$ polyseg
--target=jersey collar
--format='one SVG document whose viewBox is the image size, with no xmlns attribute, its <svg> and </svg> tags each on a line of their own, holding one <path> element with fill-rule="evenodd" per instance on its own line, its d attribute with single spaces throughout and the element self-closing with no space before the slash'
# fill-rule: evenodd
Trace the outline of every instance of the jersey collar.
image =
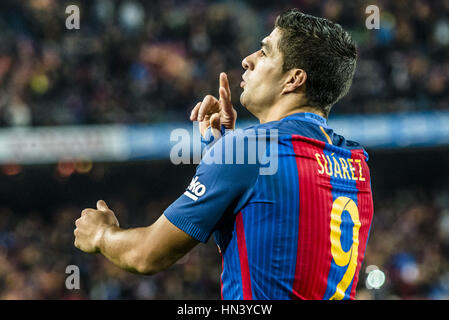
<svg viewBox="0 0 449 320">
<path fill-rule="evenodd" d="M 296 113 L 288 116 L 280 120 L 282 121 L 291 120 L 295 120 L 309 122 L 316 124 L 320 126 L 327 127 L 327 119 L 324 118 L 314 113 L 306 112 L 302 112 L 300 113 Z"/>
</svg>

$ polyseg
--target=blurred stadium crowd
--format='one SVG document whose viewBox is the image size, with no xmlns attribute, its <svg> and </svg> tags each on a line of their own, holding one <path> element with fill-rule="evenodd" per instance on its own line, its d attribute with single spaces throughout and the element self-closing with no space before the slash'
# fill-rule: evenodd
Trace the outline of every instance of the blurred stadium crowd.
<svg viewBox="0 0 449 320">
<path fill-rule="evenodd" d="M 250 116 L 238 103 L 242 58 L 258 49 L 260 40 L 271 31 L 275 17 L 283 8 L 296 7 L 308 13 L 326 17 L 338 22 L 351 32 L 358 44 L 360 56 L 353 86 L 348 95 L 333 110 L 331 114 L 396 112 L 400 111 L 449 109 L 449 1 L 399 0 L 392 1 L 286 0 L 207 1 L 195 0 L 122 1 L 100 0 L 71 2 L 52 0 L 1 0 L 0 5 L 0 127 L 122 123 L 147 123 L 171 121 L 186 121 L 191 108 L 205 95 L 217 92 L 219 72 L 226 71 L 230 77 L 233 100 L 241 118 Z M 212 238 L 207 245 L 200 245 L 168 271 L 149 277 L 134 275 L 121 271 L 102 257 L 83 254 L 73 246 L 74 221 L 85 207 L 92 207 L 109 181 L 117 186 L 104 197 L 124 227 L 147 225 L 153 222 L 181 192 L 192 176 L 191 167 L 180 176 L 173 168 L 152 162 L 136 168 L 126 168 L 125 174 L 107 178 L 107 165 L 97 164 L 83 174 L 82 182 L 77 180 L 81 174 L 71 172 L 60 175 L 47 172 L 49 166 L 35 168 L 0 166 L 0 299 L 220 299 L 221 260 Z M 449 196 L 447 171 L 441 170 L 441 183 L 430 188 L 417 185 L 399 188 L 394 184 L 374 194 L 375 212 L 372 230 L 360 275 L 358 299 L 449 299 Z M 365 287 L 366 267 L 377 265 L 388 277 L 380 290 L 370 290 Z M 78 3 L 81 10 L 81 30 L 65 29 L 65 6 Z M 381 29 L 368 31 L 365 26 L 365 7 L 370 4 L 377 4 L 381 11 Z M 79 266 L 81 273 L 81 290 L 67 290 L 65 268 L 72 264 Z M 426 164 L 414 162 L 415 155 L 398 154 L 414 168 L 434 166 L 432 158 Z M 158 189 L 169 190 L 165 195 L 156 196 Z M 369 165 L 376 167 L 376 157 L 372 157 Z M 373 178 L 373 188 L 381 189 Z M 376 176 L 391 173 L 378 171 Z M 429 174 L 428 181 L 438 176 Z"/>
<path fill-rule="evenodd" d="M 216 257 L 218 253 L 212 242 L 205 246 L 197 247 L 168 271 L 150 277 L 128 273 L 116 267 L 101 256 L 87 256 L 73 246 L 73 225 L 80 213 L 80 208 L 68 207 L 54 212 L 50 221 L 43 218 L 42 212 L 37 211 L 21 216 L 7 208 L 1 208 L 0 216 L 0 299 L 150 299 L 220 299 L 219 269 L 221 265 Z M 69 273 L 64 273 L 68 265 L 76 265 L 80 271 L 79 290 L 67 290 L 65 283 Z M 118 215 L 121 222 L 126 212 L 125 207 L 120 205 L 121 198 L 117 198 L 112 204 L 123 210 Z M 164 210 L 160 201 L 148 203 L 152 210 Z M 152 219 L 147 224 L 154 223 L 156 216 L 150 215 Z M 209 253 L 215 249 L 214 255 Z"/>
<path fill-rule="evenodd" d="M 30 204 L 25 209 L 13 204 L 0 206 L 0 299 L 220 299 L 220 283 L 221 259 L 212 236 L 206 245 L 200 244 L 189 254 L 167 270 L 153 276 L 139 276 L 120 270 L 100 255 L 88 255 L 73 247 L 74 223 L 83 208 L 80 203 L 86 203 L 86 207 L 93 207 L 97 198 L 103 197 L 115 212 L 122 226 L 127 227 L 149 225 L 182 193 L 183 188 L 188 182 L 192 170 L 176 169 L 177 180 L 163 182 L 167 177 L 151 173 L 153 183 L 148 185 L 147 171 L 167 171 L 167 164 L 144 164 L 131 168 L 120 168 L 121 174 L 114 173 L 107 165 L 96 164 L 87 176 L 58 179 L 35 183 L 35 188 L 49 191 L 46 197 L 44 191 L 34 191 L 29 193 Z M 397 188 L 397 192 L 374 193 L 375 214 L 365 259 L 361 268 L 356 299 L 449 299 L 449 189 L 436 189 L 421 187 Z M 25 170 L 17 176 L 2 179 L 0 186 L 1 194 L 7 194 L 6 188 L 14 188 L 10 191 L 20 201 L 23 196 L 20 185 L 26 183 L 39 168 Z M 369 265 L 378 266 L 386 275 L 386 283 L 379 290 L 369 290 L 366 285 L 366 271 Z M 65 271 L 68 265 L 77 265 L 81 271 L 80 290 L 67 290 L 65 284 L 67 275 Z M 65 197 L 71 197 L 75 191 L 81 200 L 66 201 Z M 42 198 L 50 198 L 48 206 L 42 205 Z M 168 190 L 165 194 L 157 194 L 156 188 Z M 103 178 L 98 179 L 98 171 L 102 171 Z M 66 191 L 51 192 L 54 188 Z M 160 183 L 171 185 L 171 189 Z M 41 172 L 37 176 L 47 176 Z"/>
<path fill-rule="evenodd" d="M 125 228 L 149 225 L 155 221 L 171 202 L 179 196 L 192 173 L 190 169 L 174 168 L 169 162 L 155 163 L 137 165 L 133 164 L 125 166 L 96 164 L 88 174 L 75 174 L 70 177 L 60 175 L 58 171 L 49 166 L 27 167 L 16 175 L 8 176 L 1 174 L 0 182 L 0 299 L 183 299 L 220 299 L 220 284 L 221 260 L 213 240 L 206 245 L 200 245 L 180 260 L 166 272 L 151 276 L 136 275 L 119 269 L 99 255 L 87 255 L 74 247 L 74 222 L 80 215 L 81 210 L 88 207 L 94 208 L 97 198 L 103 197 L 116 214 L 121 226 Z M 75 265 L 79 267 L 80 273 L 79 290 L 67 290 L 65 283 L 68 276 L 65 272 L 68 265 Z M 164 176 L 156 173 L 165 171 L 169 168 L 173 169 Z M 29 181 L 33 181 L 33 188 L 27 186 Z M 27 201 L 20 200 L 23 194 L 27 197 Z"/>
<path fill-rule="evenodd" d="M 353 87 L 348 96 L 334 108 L 333 113 L 367 113 L 448 108 L 449 86 L 449 1 L 401 0 L 394 1 L 286 0 L 207 1 L 201 0 L 111 1 L 107 0 L 77 1 L 69 3 L 80 5 L 80 30 L 68 30 L 65 26 L 67 1 L 45 0 L 16 1 L 6 0 L 0 2 L 0 126 L 54 125 L 101 123 L 141 123 L 174 120 L 186 120 L 188 112 L 204 95 L 217 92 L 219 71 L 227 71 L 230 77 L 234 103 L 238 105 L 239 85 L 243 71 L 240 60 L 258 48 L 260 40 L 272 30 L 274 18 L 284 8 L 297 7 L 308 13 L 326 17 L 338 22 L 351 32 L 359 47 L 360 57 Z M 367 30 L 365 26 L 365 7 L 371 4 L 379 5 L 381 21 L 379 30 Z M 239 109 L 241 118 L 249 115 Z"/>
</svg>

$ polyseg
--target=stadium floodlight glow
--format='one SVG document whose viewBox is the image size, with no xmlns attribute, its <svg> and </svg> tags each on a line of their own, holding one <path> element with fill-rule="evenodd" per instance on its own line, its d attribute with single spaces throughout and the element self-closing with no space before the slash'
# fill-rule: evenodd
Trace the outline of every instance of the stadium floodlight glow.
<svg viewBox="0 0 449 320">
<path fill-rule="evenodd" d="M 386 277 L 384 272 L 379 269 L 376 269 L 369 272 L 366 281 L 366 287 L 369 289 L 379 289 L 385 283 Z"/>
<path fill-rule="evenodd" d="M 88 159 L 80 159 L 76 161 L 75 160 L 74 167 L 75 165 L 75 170 L 76 172 L 81 174 L 85 174 L 90 172 L 93 166 L 93 162 Z"/>
<path fill-rule="evenodd" d="M 14 176 L 18 174 L 22 171 L 22 167 L 20 165 L 16 164 L 12 163 L 14 164 L 6 164 L 1 167 L 1 171 L 4 172 L 2 173 L 8 176 Z"/>
<path fill-rule="evenodd" d="M 378 266 L 374 265 L 370 265 L 366 267 L 365 272 L 365 273 L 369 274 L 370 272 L 374 270 L 378 270 L 379 268 Z"/>
</svg>

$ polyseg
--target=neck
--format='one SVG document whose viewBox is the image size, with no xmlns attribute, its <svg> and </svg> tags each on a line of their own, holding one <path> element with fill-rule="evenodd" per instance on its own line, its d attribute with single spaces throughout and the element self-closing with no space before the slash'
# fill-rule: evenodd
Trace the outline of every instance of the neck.
<svg viewBox="0 0 449 320">
<path fill-rule="evenodd" d="M 327 118 L 324 114 L 323 112 L 316 108 L 309 106 L 300 106 L 302 107 L 291 108 L 287 110 L 282 110 L 282 108 L 277 107 L 273 107 L 268 110 L 263 114 L 257 117 L 259 120 L 261 124 L 268 122 L 274 121 L 278 121 L 286 117 L 296 113 L 307 112 L 313 113 L 318 115 L 324 118 Z"/>
</svg>

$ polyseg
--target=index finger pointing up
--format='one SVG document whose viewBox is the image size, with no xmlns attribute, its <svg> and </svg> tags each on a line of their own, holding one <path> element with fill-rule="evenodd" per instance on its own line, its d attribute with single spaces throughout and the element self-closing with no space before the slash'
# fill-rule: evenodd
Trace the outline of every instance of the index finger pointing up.
<svg viewBox="0 0 449 320">
<path fill-rule="evenodd" d="M 231 92 L 228 79 L 226 74 L 227 73 L 223 72 L 221 73 L 220 74 L 220 87 L 223 87 L 225 89 L 229 100 L 231 100 Z"/>
</svg>

